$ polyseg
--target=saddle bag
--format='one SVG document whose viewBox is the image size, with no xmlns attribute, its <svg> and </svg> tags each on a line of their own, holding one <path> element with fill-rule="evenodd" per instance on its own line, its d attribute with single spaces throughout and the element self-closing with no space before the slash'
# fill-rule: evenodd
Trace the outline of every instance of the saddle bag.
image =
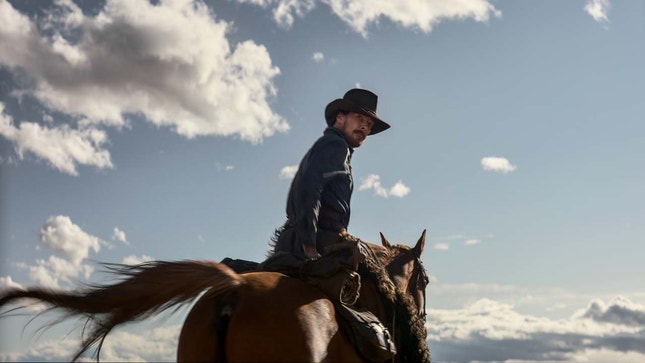
<svg viewBox="0 0 645 363">
<path fill-rule="evenodd" d="M 335 304 L 336 310 L 341 319 L 338 319 L 340 325 L 359 352 L 366 360 L 374 362 L 383 362 L 394 357 L 397 352 L 391 334 L 375 315 L 369 311 L 364 309 L 346 305 L 346 304 L 339 303 Z"/>
</svg>

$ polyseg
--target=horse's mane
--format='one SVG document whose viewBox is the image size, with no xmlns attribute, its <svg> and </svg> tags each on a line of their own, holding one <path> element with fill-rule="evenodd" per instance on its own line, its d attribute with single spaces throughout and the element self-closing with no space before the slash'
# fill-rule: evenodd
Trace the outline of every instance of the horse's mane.
<svg viewBox="0 0 645 363">
<path fill-rule="evenodd" d="M 369 243 L 363 243 L 357 238 L 348 233 L 340 235 L 345 242 L 358 243 L 365 260 L 359 265 L 358 271 L 362 279 L 367 279 L 373 282 L 379 295 L 385 299 L 393 311 L 396 323 L 400 325 L 400 332 L 403 336 L 399 340 L 400 346 L 397 353 L 403 362 L 430 362 L 430 351 L 425 341 L 427 334 L 423 321 L 416 312 L 417 308 L 412 298 L 404 292 L 397 289 L 391 280 L 385 268 L 395 257 L 410 250 L 409 246 L 397 244 L 386 247 Z M 284 226 L 275 230 L 269 245 L 273 248 L 284 231 Z M 272 255 L 274 251 L 269 251 L 268 256 Z"/>
<path fill-rule="evenodd" d="M 384 267 L 394 258 L 402 253 L 410 250 L 409 246 L 396 244 L 388 248 L 375 245 L 366 246 L 374 253 L 364 253 L 365 261 L 358 268 L 362 278 L 367 278 L 374 282 L 378 293 L 386 299 L 392 308 L 396 323 L 401 329 L 397 331 L 402 335 L 398 341 L 400 345 L 397 352 L 403 362 L 430 362 L 430 351 L 425 340 L 427 334 L 423 320 L 416 312 L 417 308 L 412 297 L 395 287 Z"/>
</svg>

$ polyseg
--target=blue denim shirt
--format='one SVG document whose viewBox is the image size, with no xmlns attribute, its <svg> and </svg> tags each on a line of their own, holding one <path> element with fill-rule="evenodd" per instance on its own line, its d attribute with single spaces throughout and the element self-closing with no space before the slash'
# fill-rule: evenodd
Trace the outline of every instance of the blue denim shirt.
<svg viewBox="0 0 645 363">
<path fill-rule="evenodd" d="M 317 140 L 304 157 L 292 182 L 287 201 L 287 217 L 295 229 L 295 243 L 301 243 L 315 245 L 318 228 L 318 218 L 321 204 L 341 214 L 341 222 L 346 229 L 350 218 L 350 201 L 353 190 L 353 182 L 351 166 L 351 157 L 354 149 L 349 145 L 341 131 L 329 126 L 324 132 L 323 136 Z"/>
</svg>

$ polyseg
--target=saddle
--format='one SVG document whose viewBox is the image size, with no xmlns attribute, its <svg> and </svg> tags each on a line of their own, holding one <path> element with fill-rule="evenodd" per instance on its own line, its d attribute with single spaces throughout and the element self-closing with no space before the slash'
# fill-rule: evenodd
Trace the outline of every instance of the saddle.
<svg viewBox="0 0 645 363">
<path fill-rule="evenodd" d="M 356 244 L 344 243 L 330 249 L 319 259 L 303 261 L 290 254 L 284 253 L 277 253 L 261 263 L 243 260 L 227 258 L 221 261 L 236 272 L 241 273 L 253 271 L 266 271 L 279 272 L 292 277 L 300 279 L 322 290 L 334 304 L 340 326 L 363 357 L 369 361 L 380 362 L 390 359 L 396 354 L 396 349 L 389 331 L 374 314 L 365 309 L 353 306 L 359 297 L 360 283 L 360 276 L 356 271 L 362 257 Z"/>
</svg>

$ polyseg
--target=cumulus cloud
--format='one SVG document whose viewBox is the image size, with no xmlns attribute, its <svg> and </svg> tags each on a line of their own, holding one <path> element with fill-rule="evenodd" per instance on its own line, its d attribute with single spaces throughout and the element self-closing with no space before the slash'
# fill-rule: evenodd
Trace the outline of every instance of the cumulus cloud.
<svg viewBox="0 0 645 363">
<path fill-rule="evenodd" d="M 282 168 L 279 175 L 280 179 L 293 179 L 298 169 L 298 165 L 289 165 L 291 166 L 286 166 Z"/>
<path fill-rule="evenodd" d="M 7 276 L 5 277 L 0 277 L 0 293 L 3 289 L 12 288 L 16 288 L 21 289 L 25 287 L 22 285 L 13 281 L 11 276 Z"/>
<path fill-rule="evenodd" d="M 366 190 L 373 189 L 375 194 L 385 198 L 392 196 L 401 198 L 405 196 L 410 193 L 410 188 L 404 185 L 402 181 L 398 181 L 395 185 L 388 189 L 382 186 L 380 180 L 380 176 L 375 174 L 371 174 L 364 178 L 359 186 L 360 191 Z"/>
<path fill-rule="evenodd" d="M 85 127 L 78 129 L 73 129 L 67 124 L 50 127 L 46 125 L 42 126 L 37 123 L 24 121 L 15 127 L 12 117 L 4 112 L 5 105 L 0 101 L 0 134 L 13 143 L 19 159 L 23 160 L 26 153 L 30 153 L 46 161 L 53 167 L 59 171 L 73 175 L 78 175 L 77 165 L 89 165 L 101 168 L 113 168 L 109 152 L 102 148 L 107 141 L 107 133 L 95 127 Z"/>
<path fill-rule="evenodd" d="M 49 217 L 40 231 L 40 241 L 52 250 L 61 254 L 70 260 L 74 265 L 78 265 L 81 261 L 87 258 L 91 250 L 98 253 L 100 249 L 100 239 L 83 231 L 78 225 L 74 224 L 68 216 L 58 215 Z"/>
<path fill-rule="evenodd" d="M 481 159 L 481 164 L 484 170 L 500 172 L 504 173 L 508 173 L 516 170 L 516 166 L 511 164 L 507 158 L 501 157 L 485 157 Z"/>
<path fill-rule="evenodd" d="M 84 231 L 67 216 L 58 215 L 49 217 L 40 230 L 40 241 L 47 249 L 57 253 L 45 259 L 37 259 L 33 265 L 22 262 L 17 263 L 18 267 L 28 271 L 30 279 L 39 285 L 52 288 L 68 287 L 81 275 L 87 280 L 95 269 L 85 262 L 91 251 L 98 253 L 102 242 L 99 238 Z"/>
<path fill-rule="evenodd" d="M 586 309 L 577 314 L 582 318 L 586 318 L 598 322 L 615 324 L 628 326 L 645 327 L 645 306 L 631 302 L 629 299 L 619 296 L 608 304 L 599 299 L 593 300 Z"/>
<path fill-rule="evenodd" d="M 433 357 L 439 360 L 463 361 L 552 360 L 584 360 L 590 356 L 598 356 L 603 355 L 611 360 L 627 357 L 645 358 L 645 325 L 631 318 L 645 313 L 643 306 L 633 304 L 624 298 L 618 298 L 606 304 L 592 304 L 586 309 L 566 319 L 555 320 L 547 318 L 521 314 L 515 310 L 513 305 L 502 303 L 488 299 L 481 299 L 460 309 L 449 310 L 435 309 L 428 310 L 428 339 L 433 351 Z M 612 314 L 616 306 L 620 306 L 619 321 L 600 319 L 596 317 Z M 598 314 L 589 312 L 599 308 Z"/>
<path fill-rule="evenodd" d="M 241 3 L 249 3 L 260 6 L 266 9 L 270 8 L 272 12 L 274 21 L 281 27 L 288 29 L 294 24 L 294 16 L 303 17 L 308 13 L 315 8 L 315 0 L 236 0 Z"/>
<path fill-rule="evenodd" d="M 121 242 L 127 245 L 129 245 L 130 244 L 126 237 L 126 236 L 125 232 L 116 227 L 113 230 L 113 239 Z"/>
<path fill-rule="evenodd" d="M 491 16 L 500 17 L 501 13 L 489 1 L 483 0 L 449 1 L 451 0 L 429 1 L 407 0 L 394 2 L 385 0 L 378 1 L 366 0 L 347 1 L 343 0 L 325 0 L 335 14 L 348 24 L 351 28 L 365 37 L 367 36 L 367 29 L 370 24 L 377 24 L 382 18 L 387 19 L 405 28 L 409 28 L 428 33 L 432 31 L 434 26 L 445 20 L 460 19 L 472 19 L 478 22 L 487 22 Z"/>
<path fill-rule="evenodd" d="M 500 17 L 502 13 L 486 0 L 474 0 L 456 1 L 446 0 L 430 1 L 408 0 L 393 1 L 383 0 L 321 0 L 330 7 L 333 13 L 364 37 L 368 34 L 367 28 L 372 24 L 378 24 L 381 19 L 387 19 L 403 27 L 422 31 L 426 33 L 431 32 L 434 26 L 445 20 L 460 19 L 472 19 L 478 22 L 487 22 L 491 16 Z M 272 9 L 274 20 L 280 27 L 287 28 L 292 27 L 294 20 L 294 15 L 302 18 L 315 8 L 315 0 L 302 1 L 294 0 L 237 0 L 242 3 L 251 3 L 267 9 Z"/>
<path fill-rule="evenodd" d="M 266 48 L 251 41 L 230 44 L 227 38 L 230 23 L 216 20 L 202 1 L 183 0 L 179 1 L 163 0 L 153 4 L 146 0 L 108 0 L 96 15 L 84 14 L 72 1 L 58 1 L 46 16 L 31 19 L 17 10 L 6 0 L 0 0 L 0 65 L 26 80 L 11 94 L 16 97 L 32 96 L 49 110 L 66 115 L 43 127 L 27 121 L 15 126 L 6 115 L 1 118 L 1 134 L 16 144 L 17 149 L 32 152 L 62 171 L 74 174 L 73 164 L 87 164 L 103 168 L 112 167 L 106 147 L 107 137 L 103 128 L 127 126 L 133 120 L 144 119 L 158 126 L 167 127 L 188 138 L 203 135 L 235 136 L 254 143 L 289 128 L 285 119 L 271 110 L 270 101 L 278 95 L 272 81 L 281 72 L 273 64 Z M 44 151 L 42 144 L 52 145 Z"/>
<path fill-rule="evenodd" d="M 610 0 L 588 0 L 584 6 L 584 10 L 590 15 L 591 15 L 596 22 L 609 22 L 608 16 L 608 12 L 611 5 Z"/>
</svg>

